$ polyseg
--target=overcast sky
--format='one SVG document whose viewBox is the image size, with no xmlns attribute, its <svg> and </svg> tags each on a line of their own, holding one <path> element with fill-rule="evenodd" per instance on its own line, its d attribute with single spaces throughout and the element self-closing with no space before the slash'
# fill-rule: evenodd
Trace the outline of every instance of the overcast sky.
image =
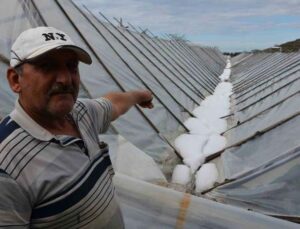
<svg viewBox="0 0 300 229">
<path fill-rule="evenodd" d="M 247 51 L 265 48 L 300 38 L 300 0 L 150 0 L 146 1 L 136 0 L 76 0 L 76 2 L 82 2 L 96 13 L 100 11 L 109 18 L 113 20 L 113 17 L 122 18 L 125 25 L 127 21 L 136 26 L 147 28 L 156 35 L 161 36 L 165 34 L 177 34 L 184 35 L 190 41 L 194 43 L 211 46 L 217 46 L 223 51 Z"/>
</svg>

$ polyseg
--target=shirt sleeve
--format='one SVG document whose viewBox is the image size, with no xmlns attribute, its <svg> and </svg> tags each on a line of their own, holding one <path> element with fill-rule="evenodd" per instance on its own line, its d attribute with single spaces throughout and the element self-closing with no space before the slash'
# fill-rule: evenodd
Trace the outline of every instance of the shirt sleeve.
<svg viewBox="0 0 300 229">
<path fill-rule="evenodd" d="M 29 200 L 26 196 L 24 192 L 15 180 L 13 179 L 2 170 L 0 168 L 0 224 L 0 228 L 29 228 L 30 225 L 31 205 Z"/>
<path fill-rule="evenodd" d="M 101 97 L 103 98 L 93 99 L 85 99 L 81 100 L 82 104 L 83 102 L 89 113 L 89 115 L 93 124 L 96 128 L 98 133 L 100 134 L 106 132 L 108 129 L 112 119 L 112 103 L 108 99 Z"/>
</svg>

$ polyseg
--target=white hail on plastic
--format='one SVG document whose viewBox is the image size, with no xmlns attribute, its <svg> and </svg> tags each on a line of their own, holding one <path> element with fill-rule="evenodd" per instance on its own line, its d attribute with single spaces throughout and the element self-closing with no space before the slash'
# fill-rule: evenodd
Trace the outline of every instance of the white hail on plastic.
<svg viewBox="0 0 300 229">
<path fill-rule="evenodd" d="M 189 182 L 191 178 L 190 174 L 194 173 L 202 164 L 202 166 L 196 175 L 196 191 L 201 192 L 212 187 L 212 185 L 216 182 L 218 175 L 217 169 L 211 165 L 207 166 L 203 165 L 206 157 L 224 149 L 226 145 L 226 138 L 220 135 L 227 129 L 226 119 L 222 118 L 230 113 L 230 96 L 232 93 L 232 83 L 226 82 L 229 78 L 231 73 L 231 65 L 230 60 L 227 60 L 227 64 L 222 75 L 218 76 L 223 81 L 219 83 L 215 89 L 213 95 L 208 96 L 201 102 L 200 106 L 194 109 L 193 113 L 195 117 L 187 119 L 184 123 L 191 133 L 187 134 L 183 134 L 176 138 L 174 143 L 176 148 L 181 155 L 186 166 L 182 167 L 184 165 L 177 165 L 174 170 L 171 182 L 185 185 Z M 187 165 L 191 172 L 187 172 Z M 207 168 L 201 170 L 202 167 Z"/>
</svg>

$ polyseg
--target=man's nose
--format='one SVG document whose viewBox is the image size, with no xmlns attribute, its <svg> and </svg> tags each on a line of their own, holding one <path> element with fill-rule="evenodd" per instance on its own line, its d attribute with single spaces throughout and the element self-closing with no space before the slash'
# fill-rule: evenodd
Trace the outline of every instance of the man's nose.
<svg viewBox="0 0 300 229">
<path fill-rule="evenodd" d="M 65 85 L 68 85 L 72 83 L 72 75 L 69 70 L 66 66 L 60 66 L 60 67 L 57 72 L 56 77 L 56 82 L 61 83 Z"/>
</svg>

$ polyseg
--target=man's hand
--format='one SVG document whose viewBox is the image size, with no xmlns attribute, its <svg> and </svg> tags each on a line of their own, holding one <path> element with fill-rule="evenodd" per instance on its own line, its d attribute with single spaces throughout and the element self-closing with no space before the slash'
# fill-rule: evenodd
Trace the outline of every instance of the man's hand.
<svg viewBox="0 0 300 229">
<path fill-rule="evenodd" d="M 143 102 L 139 104 L 138 105 L 144 108 L 152 109 L 154 106 L 152 103 L 152 98 L 151 100 Z"/>
<path fill-rule="evenodd" d="M 112 120 L 114 120 L 120 116 L 121 115 L 127 112 L 132 106 L 137 105 L 138 105 L 144 108 L 149 108 L 149 109 L 153 108 L 152 99 L 153 101 L 153 96 L 150 90 L 136 90 L 136 91 L 120 92 L 114 92 L 106 94 L 104 97 L 108 99 L 112 102 L 113 106 L 113 111 Z"/>
<path fill-rule="evenodd" d="M 138 105 L 144 108 L 147 108 L 152 109 L 154 106 L 152 102 L 153 98 L 153 96 L 151 92 L 147 90 L 143 91 L 140 91 L 141 95 L 141 97 L 143 100 L 142 102 L 138 103 Z"/>
</svg>

